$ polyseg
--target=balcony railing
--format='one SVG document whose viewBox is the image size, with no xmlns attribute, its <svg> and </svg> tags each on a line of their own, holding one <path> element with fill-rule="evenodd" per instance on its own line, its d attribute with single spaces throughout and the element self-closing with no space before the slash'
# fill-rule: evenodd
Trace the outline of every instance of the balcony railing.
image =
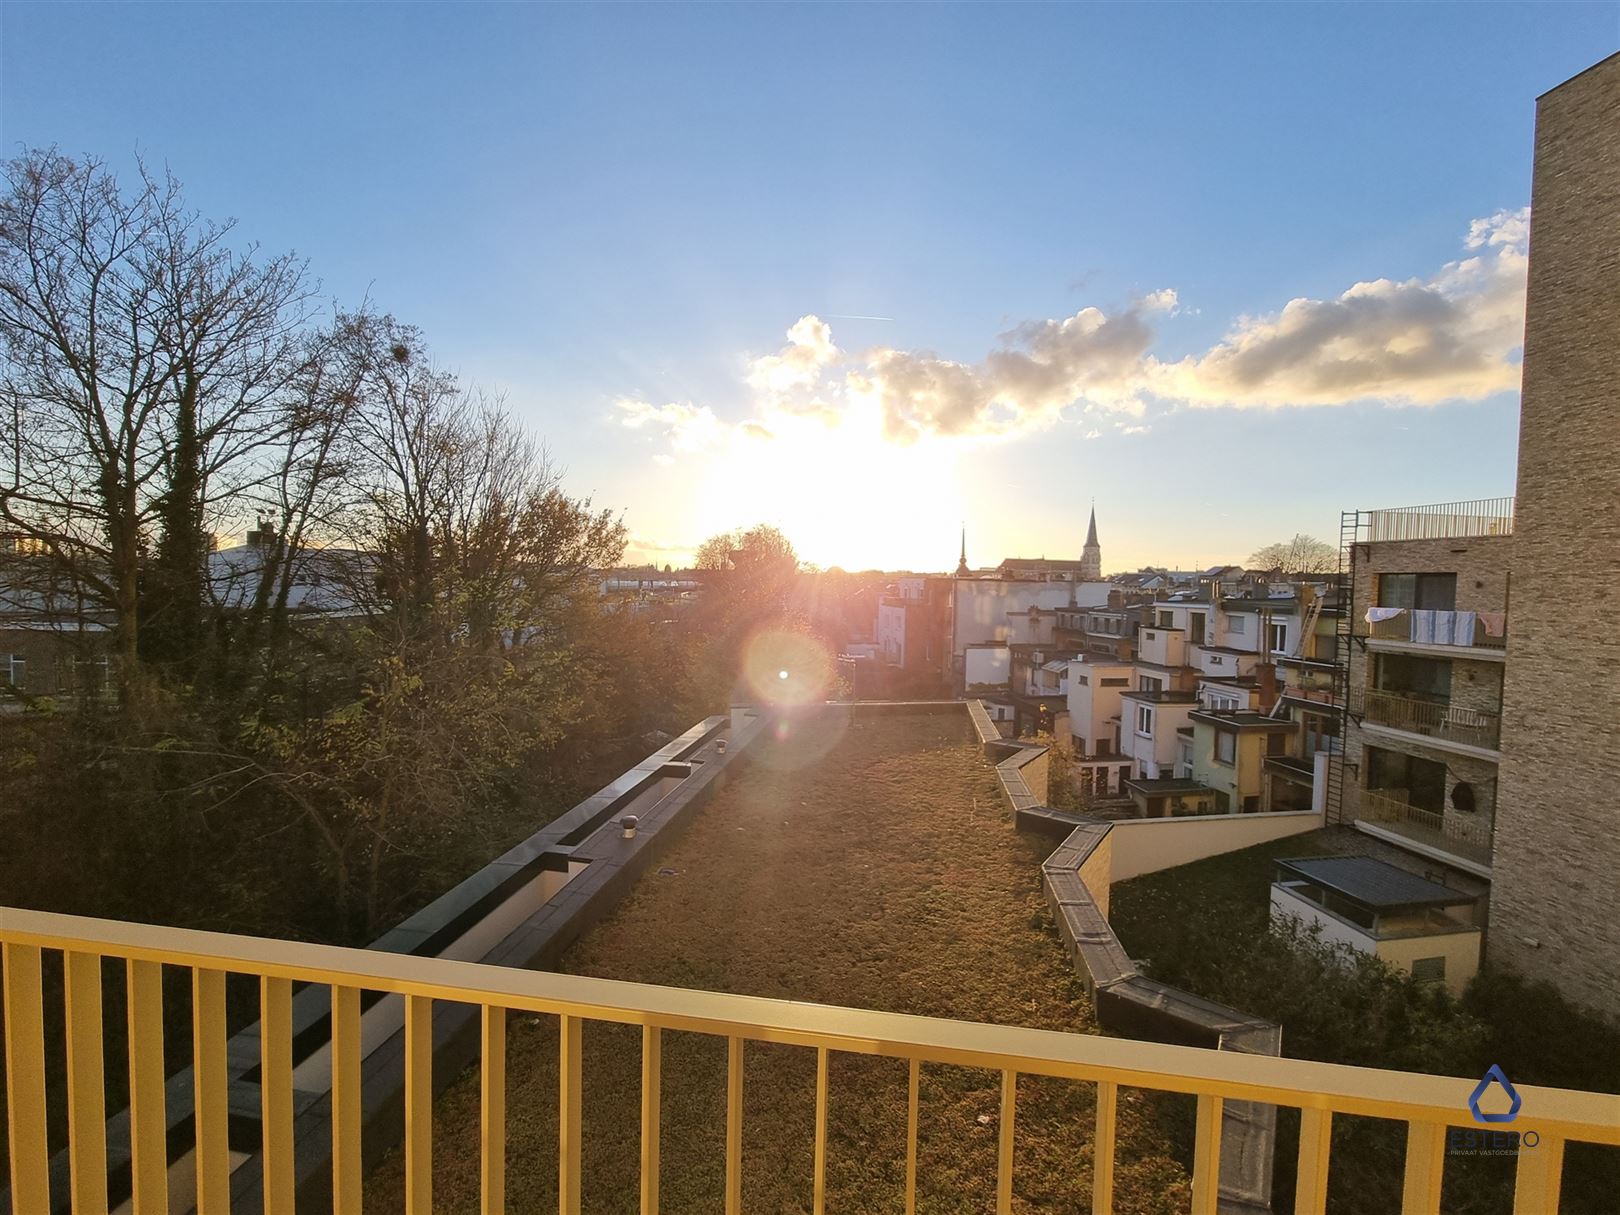
<svg viewBox="0 0 1620 1215">
<path fill-rule="evenodd" d="M 1494 838 L 1493 815 L 1488 812 L 1465 813 L 1461 812 L 1446 813 L 1419 808 L 1409 804 L 1407 792 L 1400 790 L 1362 790 L 1361 795 L 1361 817 L 1376 822 L 1408 824 L 1484 852 L 1488 861 Z"/>
<path fill-rule="evenodd" d="M 170 1154 L 166 1137 L 161 966 L 184 968 L 192 980 L 195 1115 L 178 1147 L 194 1157 L 199 1215 L 226 1212 L 233 1169 L 224 992 L 226 974 L 257 976 L 261 992 L 260 1140 L 265 1215 L 291 1215 L 295 1199 L 292 987 L 306 982 L 331 989 L 332 1204 L 342 1212 L 362 1209 L 361 993 L 384 992 L 404 1004 L 405 1213 L 428 1215 L 433 1189 L 433 1002 L 465 1003 L 483 1010 L 481 1182 L 485 1213 L 505 1209 L 505 1024 L 508 1009 L 560 1018 L 559 1212 L 578 1215 L 581 1203 L 583 1025 L 590 1020 L 642 1027 L 640 1210 L 659 1210 L 662 1033 L 671 1029 L 723 1038 L 728 1045 L 724 1211 L 741 1215 L 745 1063 L 749 1041 L 787 1044 L 816 1051 L 812 1210 L 824 1211 L 830 1054 L 848 1052 L 908 1060 L 909 1094 L 904 1173 L 907 1212 L 915 1212 L 921 1064 L 995 1069 L 1001 1074 L 996 1211 L 1011 1213 L 1019 1076 L 1036 1074 L 1097 1084 L 1093 1211 L 1112 1211 L 1119 1086 L 1193 1094 L 1197 1105 L 1192 1185 L 1194 1215 L 1215 1215 L 1224 1101 L 1272 1103 L 1301 1110 L 1297 1211 L 1323 1212 L 1335 1113 L 1406 1121 L 1403 1211 L 1438 1210 L 1449 1127 L 1475 1125 L 1467 1101 L 1476 1081 L 1014 1027 L 995 1026 L 416 957 L 64 916 L 0 908 L 12 1211 L 31 1214 L 50 1210 L 42 966 L 44 953 L 62 954 L 65 974 L 68 1151 L 76 1211 L 108 1209 L 102 959 L 123 960 L 128 978 L 131 1176 L 136 1211 L 167 1211 Z M 1565 1141 L 1620 1144 L 1620 1123 L 1612 1096 L 1520 1085 L 1523 1112 L 1515 1130 L 1536 1130 L 1540 1144 L 1518 1156 L 1514 1186 L 1517 1215 L 1557 1210 Z"/>
<path fill-rule="evenodd" d="M 1434 611 L 1425 613 L 1404 609 L 1400 615 L 1373 622 L 1362 621 L 1357 630 L 1359 636 L 1375 640 L 1465 648 L 1501 650 L 1506 646 L 1506 614 L 1502 618 L 1502 627 L 1497 635 L 1491 635 L 1480 613 L 1461 613 L 1453 611 Z M 1466 623 L 1465 616 L 1473 616 L 1472 625 Z"/>
<path fill-rule="evenodd" d="M 1500 714 L 1445 703 L 1424 700 L 1394 692 L 1368 689 L 1352 705 L 1352 713 L 1361 715 L 1367 722 L 1406 732 L 1492 750 L 1498 749 L 1500 736 Z"/>
<path fill-rule="evenodd" d="M 1514 497 L 1497 498 L 1374 510 L 1368 512 L 1369 524 L 1368 540 L 1376 541 L 1479 537 L 1511 534 L 1513 529 Z"/>
</svg>

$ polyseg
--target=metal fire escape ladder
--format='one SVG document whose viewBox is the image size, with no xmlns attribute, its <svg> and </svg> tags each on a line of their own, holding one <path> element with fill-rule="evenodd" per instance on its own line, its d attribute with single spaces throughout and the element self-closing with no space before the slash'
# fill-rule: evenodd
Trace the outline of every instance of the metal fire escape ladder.
<svg viewBox="0 0 1620 1215">
<path fill-rule="evenodd" d="M 1325 821 L 1330 824 L 1342 822 L 1347 755 L 1345 750 L 1348 731 L 1348 710 L 1350 699 L 1350 659 L 1354 636 L 1355 604 L 1354 596 L 1356 547 L 1363 525 L 1363 511 L 1342 511 L 1337 584 L 1339 612 L 1336 622 L 1333 680 L 1332 684 L 1338 729 L 1338 745 L 1329 760 L 1325 796 Z"/>
</svg>

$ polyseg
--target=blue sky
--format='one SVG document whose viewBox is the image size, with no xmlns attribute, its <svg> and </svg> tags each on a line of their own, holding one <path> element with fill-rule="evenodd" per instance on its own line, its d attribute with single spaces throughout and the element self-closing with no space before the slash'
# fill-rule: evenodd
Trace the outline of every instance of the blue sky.
<svg viewBox="0 0 1620 1215">
<path fill-rule="evenodd" d="M 1233 560 L 1298 529 L 1332 537 L 1340 509 L 1511 493 L 1517 428 L 1511 309 L 1529 191 L 1535 97 L 1620 46 L 1620 5 L 1522 6 L 856 6 L 6 5 L 0 12 L 0 143 L 167 162 L 204 213 L 236 217 L 245 236 L 306 255 L 335 302 L 371 301 L 424 327 L 440 361 L 505 396 L 566 469 L 569 489 L 622 509 L 640 550 L 673 560 L 715 529 L 778 521 L 818 563 L 948 568 L 963 522 L 976 563 L 1013 555 L 1077 555 L 1094 497 L 1107 568 Z"/>
</svg>

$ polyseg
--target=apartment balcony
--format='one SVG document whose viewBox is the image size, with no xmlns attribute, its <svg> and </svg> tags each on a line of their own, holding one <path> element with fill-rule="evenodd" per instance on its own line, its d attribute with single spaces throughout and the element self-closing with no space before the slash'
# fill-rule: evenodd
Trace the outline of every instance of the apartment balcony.
<svg viewBox="0 0 1620 1215">
<path fill-rule="evenodd" d="M 979 1024 L 361 950 L 295 943 L 0 908 L 11 1211 L 33 1215 L 53 1210 L 46 1092 L 63 1101 L 74 1210 L 109 1209 L 106 1059 L 128 1059 L 131 1098 L 126 1179 L 136 1211 L 168 1211 L 171 1195 L 186 1209 L 194 1188 L 202 1212 L 226 1212 L 233 1192 L 262 1192 L 265 1215 L 291 1215 L 296 1199 L 294 1109 L 315 1100 L 330 1114 L 332 1203 L 341 1212 L 361 1210 L 367 1092 L 362 1084 L 362 1007 L 377 998 L 403 1007 L 405 1212 L 426 1215 L 432 1207 L 435 1164 L 433 1077 L 435 1003 L 476 1007 L 481 1020 L 481 1142 L 456 1168 L 477 1170 L 485 1213 L 505 1208 L 508 1162 L 505 1031 L 508 1013 L 558 1018 L 559 1052 L 557 1182 L 560 1215 L 581 1211 L 585 1095 L 582 1042 L 587 1022 L 608 1022 L 641 1027 L 639 1210 L 659 1210 L 664 1031 L 704 1034 L 727 1045 L 723 1211 L 742 1213 L 745 1089 L 750 1044 L 773 1043 L 815 1052 L 814 1119 L 803 1128 L 812 1145 L 812 1210 L 824 1210 L 829 1102 L 838 1099 L 832 1057 L 844 1053 L 904 1059 L 910 1071 L 903 1163 L 905 1210 L 916 1209 L 921 1065 L 994 1069 L 1001 1076 L 997 1137 L 996 1212 L 1011 1215 L 1021 1076 L 1057 1077 L 1096 1085 L 1093 1210 L 1113 1210 L 1120 1086 L 1188 1094 L 1197 1098 L 1191 1205 L 1196 1215 L 1216 1215 L 1224 1102 L 1265 1102 L 1301 1111 L 1296 1210 L 1320 1212 L 1325 1206 L 1334 1114 L 1393 1119 L 1407 1124 L 1403 1210 L 1438 1210 L 1450 1127 L 1475 1127 L 1467 1099 L 1478 1081 L 1033 1029 Z M 1557 1210 L 1566 1142 L 1620 1143 L 1613 1096 L 1522 1085 L 1519 1130 L 1535 1129 L 1541 1143 L 1517 1159 L 1513 1185 L 1516 1215 Z M 318 1094 L 303 1063 L 295 1089 L 292 996 L 295 983 L 330 991 L 332 1047 Z M 189 1085 L 164 1087 L 163 966 L 191 976 L 193 1073 Z M 226 978 L 256 977 L 262 1022 L 255 1059 L 227 1055 Z M 65 967 L 66 1085 L 47 1053 L 44 974 Z M 127 1017 L 103 1018 L 103 976 L 127 988 Z"/>
<path fill-rule="evenodd" d="M 1444 702 L 1426 700 L 1396 692 L 1370 689 L 1352 698 L 1351 715 L 1360 717 L 1364 723 L 1467 748 L 1476 751 L 1497 752 L 1500 740 L 1500 717 L 1498 713 L 1468 708 Z"/>
<path fill-rule="evenodd" d="M 1492 862 L 1494 831 L 1494 813 L 1489 809 L 1470 813 L 1459 811 L 1434 811 L 1410 805 L 1405 790 L 1367 790 L 1360 790 L 1360 821 L 1371 823 L 1413 842 L 1464 860 L 1488 870 Z"/>
<path fill-rule="evenodd" d="M 1504 656 L 1507 633 L 1507 613 L 1486 613 L 1470 611 L 1428 611 L 1400 609 L 1398 615 L 1375 621 L 1360 621 L 1356 634 L 1377 650 L 1420 653 L 1472 658 L 1483 661 L 1500 661 Z"/>
</svg>

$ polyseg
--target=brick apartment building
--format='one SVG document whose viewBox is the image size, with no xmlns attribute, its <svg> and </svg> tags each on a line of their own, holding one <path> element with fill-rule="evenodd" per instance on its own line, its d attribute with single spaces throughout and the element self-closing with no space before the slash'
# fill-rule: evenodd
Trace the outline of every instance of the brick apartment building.
<svg viewBox="0 0 1620 1215">
<path fill-rule="evenodd" d="M 1344 539 L 1350 560 L 1352 607 L 1343 624 L 1340 674 L 1348 694 L 1345 742 L 1329 802 L 1340 822 L 1354 825 L 1392 859 L 1456 888 L 1485 894 L 1478 904 L 1489 960 L 1554 985 L 1579 1004 L 1614 1016 L 1620 1000 L 1620 648 L 1609 612 L 1620 596 L 1620 54 L 1547 92 L 1538 102 L 1517 498 L 1347 514 Z"/>
<path fill-rule="evenodd" d="M 1620 1004 L 1620 646 L 1611 613 L 1620 601 L 1620 55 L 1612 56 L 1549 92 L 1538 103 L 1513 565 L 1513 614 L 1504 697 L 1501 780 L 1489 956 L 1524 973 L 1554 982 L 1575 999 L 1614 1015 Z"/>
</svg>

